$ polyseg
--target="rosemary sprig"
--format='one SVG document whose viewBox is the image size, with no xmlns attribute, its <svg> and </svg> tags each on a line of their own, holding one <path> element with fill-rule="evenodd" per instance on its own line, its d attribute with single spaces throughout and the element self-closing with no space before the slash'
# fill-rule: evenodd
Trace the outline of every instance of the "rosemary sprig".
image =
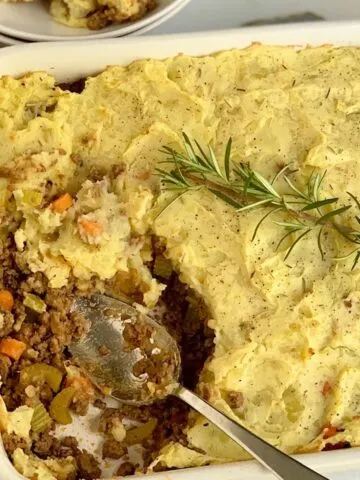
<svg viewBox="0 0 360 480">
<path fill-rule="evenodd" d="M 248 211 L 260 207 L 267 207 L 267 211 L 257 224 L 253 232 L 252 241 L 255 239 L 263 222 L 278 212 L 283 212 L 287 220 L 273 222 L 285 231 L 277 246 L 278 249 L 288 237 L 294 238 L 285 255 L 285 261 L 299 242 L 312 231 L 317 230 L 317 244 L 322 260 L 325 256 L 322 237 L 325 229 L 334 230 L 350 243 L 357 245 L 348 255 L 335 259 L 341 261 L 354 255 L 354 261 L 352 266 L 353 270 L 360 260 L 360 231 L 341 223 L 342 214 L 353 207 L 360 209 L 360 202 L 352 193 L 348 192 L 351 204 L 339 206 L 339 197 L 321 198 L 321 187 L 327 171 L 320 174 L 313 172 L 306 183 L 305 188 L 297 186 L 290 177 L 291 172 L 289 164 L 285 167 L 270 181 L 253 169 L 246 163 L 235 164 L 231 157 L 232 140 L 227 141 L 223 162 L 220 164 L 212 147 L 209 146 L 206 153 L 197 141 L 193 141 L 184 133 L 184 145 L 185 153 L 179 152 L 167 146 L 160 151 L 167 156 L 163 163 L 173 166 L 172 170 L 157 169 L 164 187 L 169 190 L 177 191 L 178 195 L 182 195 L 187 191 L 201 188 L 205 188 L 222 200 L 240 212 Z M 282 177 L 288 188 L 284 193 L 279 187 L 278 183 Z M 360 216 L 355 215 L 354 219 L 360 224 Z"/>
</svg>

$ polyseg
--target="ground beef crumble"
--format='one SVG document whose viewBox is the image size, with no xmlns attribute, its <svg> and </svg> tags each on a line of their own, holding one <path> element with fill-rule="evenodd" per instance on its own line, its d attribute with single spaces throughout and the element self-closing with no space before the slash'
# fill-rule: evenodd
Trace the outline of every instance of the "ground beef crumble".
<svg viewBox="0 0 360 480">
<path fill-rule="evenodd" d="M 11 361 L 10 360 L 7 356 L 0 354 L 0 377 L 2 382 L 6 382 L 7 378 L 8 377 L 11 365 Z"/>
<path fill-rule="evenodd" d="M 136 466 L 130 462 L 125 462 L 121 464 L 116 473 L 117 476 L 127 476 L 135 474 Z"/>
<path fill-rule="evenodd" d="M 127 452 L 127 449 L 123 446 L 121 442 L 118 441 L 113 438 L 110 437 L 105 440 L 103 445 L 102 452 L 103 458 L 119 459 L 124 456 Z"/>
<path fill-rule="evenodd" d="M 18 437 L 14 434 L 8 434 L 7 432 L 3 432 L 2 435 L 2 439 L 4 446 L 5 449 L 9 456 L 11 456 L 16 449 L 19 448 L 23 449 L 25 451 L 29 450 L 28 449 L 28 442 L 25 440 Z"/>
<path fill-rule="evenodd" d="M 346 441 L 341 441 L 334 444 L 328 443 L 326 443 L 325 448 L 324 446 L 323 451 L 331 451 L 336 450 L 352 448 L 350 442 Z"/>
<path fill-rule="evenodd" d="M 79 477 L 83 480 L 91 480 L 100 478 L 101 474 L 101 470 L 98 462 L 93 455 L 84 450 L 83 450 L 77 454 L 76 459 L 78 467 L 78 471 Z"/>
<path fill-rule="evenodd" d="M 227 402 L 231 408 L 239 408 L 243 405 L 244 401 L 244 398 L 242 392 L 230 391 L 227 396 Z"/>
</svg>

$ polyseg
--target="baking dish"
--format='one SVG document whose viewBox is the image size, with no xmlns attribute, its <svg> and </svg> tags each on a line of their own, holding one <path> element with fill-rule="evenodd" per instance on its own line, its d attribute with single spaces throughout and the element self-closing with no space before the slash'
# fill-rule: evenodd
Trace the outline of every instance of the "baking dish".
<svg viewBox="0 0 360 480">
<path fill-rule="evenodd" d="M 17 46 L 5 49 L 0 52 L 0 74 L 18 75 L 35 70 L 45 70 L 53 74 L 61 82 L 73 81 L 80 77 L 95 74 L 110 64 L 128 63 L 136 59 L 147 57 L 160 58 L 181 53 L 199 55 L 236 47 L 244 47 L 255 41 L 273 44 L 292 44 L 300 47 L 307 44 L 316 45 L 327 43 L 339 45 L 360 45 L 360 22 L 324 23 L 320 23 L 249 28 L 219 32 L 205 32 L 197 34 L 173 35 L 157 37 L 138 38 L 123 40 L 106 40 L 96 43 L 91 41 L 82 43 L 70 42 L 65 45 L 60 43 Z M 149 479 L 188 480 L 198 477 L 213 480 L 220 478 L 224 480 L 233 480 L 241 478 L 253 480 L 272 477 L 253 461 L 228 465 L 203 467 L 189 470 L 170 472 L 148 476 Z M 352 472 L 360 467 L 359 449 L 308 454 L 301 457 L 301 461 L 328 476 L 336 472 Z M 15 472 L 0 445 L 0 480 L 21 480 L 21 476 Z M 352 478 L 357 476 L 353 473 Z M 77 433 L 81 435 L 80 429 Z"/>
</svg>

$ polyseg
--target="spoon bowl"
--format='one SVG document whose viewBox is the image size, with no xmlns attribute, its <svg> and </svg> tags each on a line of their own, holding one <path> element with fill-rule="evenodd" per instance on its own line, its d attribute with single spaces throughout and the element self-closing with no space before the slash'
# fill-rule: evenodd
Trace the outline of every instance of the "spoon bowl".
<svg viewBox="0 0 360 480">
<path fill-rule="evenodd" d="M 76 297 L 71 310 L 82 314 L 90 324 L 88 334 L 79 341 L 70 344 L 70 351 L 76 362 L 92 381 L 104 394 L 109 395 L 125 403 L 139 406 L 151 403 L 168 395 L 177 387 L 180 373 L 180 354 L 176 342 L 166 329 L 149 317 L 128 304 L 124 302 L 105 295 L 96 294 L 90 297 Z"/>
</svg>

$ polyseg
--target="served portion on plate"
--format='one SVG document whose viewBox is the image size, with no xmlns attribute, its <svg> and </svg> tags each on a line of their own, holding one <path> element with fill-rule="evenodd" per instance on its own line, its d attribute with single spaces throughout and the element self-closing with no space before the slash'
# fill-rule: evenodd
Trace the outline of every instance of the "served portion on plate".
<svg viewBox="0 0 360 480">
<path fill-rule="evenodd" d="M 44 3 L 36 1 L 24 2 L 0 2 L 0 30 L 1 34 L 23 41 L 64 41 L 68 40 L 122 37 L 131 34 L 138 34 L 148 31 L 166 21 L 177 13 L 188 4 L 190 0 L 121 0 L 117 2 L 111 2 L 87 0 L 81 1 L 75 0 L 63 1 L 55 0 L 51 3 Z"/>
<path fill-rule="evenodd" d="M 120 23 L 139 20 L 148 12 L 156 7 L 156 0 L 120 0 L 120 2 L 98 2 L 93 0 L 79 2 L 75 0 L 52 0 L 50 7 L 50 12 L 54 19 L 59 22 L 71 27 L 84 27 L 93 30 L 98 30 L 114 23 Z"/>
<path fill-rule="evenodd" d="M 55 20 L 60 23 L 70 27 L 81 28 L 87 28 L 91 30 L 99 30 L 111 24 L 136 21 L 143 17 L 145 14 L 155 8 L 157 4 L 155 0 L 121 0 L 113 2 L 92 0 L 78 1 L 80 0 L 51 0 L 49 7 L 50 13 Z M 2 0 L 8 3 L 8 0 Z M 23 0 L 27 2 L 30 0 Z"/>
<path fill-rule="evenodd" d="M 179 343 L 183 365 L 183 382 L 225 413 L 289 454 L 360 446 L 359 223 L 360 194 L 358 129 L 360 50 L 352 47 L 293 48 L 258 45 L 197 58 L 181 55 L 162 61 L 149 59 L 107 69 L 104 73 L 70 85 L 57 85 L 51 74 L 34 72 L 17 79 L 9 76 L 0 78 L 1 114 L 1 252 L 2 272 L 0 288 L 0 425 L 4 446 L 16 469 L 29 479 L 42 475 L 52 479 L 99 478 L 107 463 L 120 475 L 247 460 L 247 454 L 209 423 L 173 398 L 145 407 L 110 405 L 77 367 L 66 348 L 88 328 L 82 317 L 70 312 L 74 296 L 106 291 L 124 295 L 164 324 Z M 69 436 L 67 429 L 76 416 L 86 415 L 90 407 L 92 421 L 102 435 L 101 451 L 83 450 L 81 437 Z"/>
</svg>

